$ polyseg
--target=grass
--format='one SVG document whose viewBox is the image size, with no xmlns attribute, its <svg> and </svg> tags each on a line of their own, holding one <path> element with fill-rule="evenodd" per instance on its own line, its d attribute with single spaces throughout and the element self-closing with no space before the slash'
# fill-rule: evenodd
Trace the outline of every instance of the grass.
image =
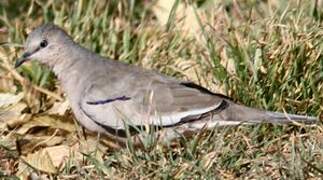
<svg viewBox="0 0 323 180">
<path fill-rule="evenodd" d="M 318 179 L 323 176 L 323 135 L 322 122 L 314 126 L 283 126 L 267 124 L 214 129 L 213 131 L 201 132 L 192 138 L 180 139 L 171 146 L 156 145 L 141 149 L 133 148 L 130 143 L 127 147 L 116 151 L 99 143 L 96 137 L 91 139 L 89 151 L 84 150 L 89 139 L 85 139 L 79 127 L 75 128 L 71 113 L 67 110 L 58 117 L 47 116 L 54 105 L 64 101 L 62 90 L 52 74 L 49 70 L 35 63 L 23 67 L 17 72 L 12 69 L 14 61 L 19 55 L 27 33 L 42 22 L 53 22 L 62 27 L 79 43 L 103 56 L 159 71 L 170 76 L 193 81 L 213 91 L 223 93 L 244 104 L 269 110 L 317 116 L 323 118 L 323 58 L 322 1 L 238 1 L 224 0 L 215 3 L 211 0 L 197 1 L 196 3 L 177 1 L 168 5 L 170 13 L 158 13 L 156 2 L 152 1 L 63 1 L 12 1 L 0 1 L 0 42 L 5 42 L 0 47 L 0 92 L 13 93 L 24 92 L 24 98 L 12 106 L 16 108 L 22 106 L 16 118 L 2 119 L 8 107 L 0 107 L 1 128 L 0 133 L 0 177 L 13 178 L 40 177 L 54 179 L 77 179 L 81 176 L 86 179 L 110 178 L 117 179 L 233 179 L 237 178 L 300 179 Z M 37 166 L 28 158 L 49 147 L 54 147 L 64 145 L 71 151 L 83 150 L 80 156 L 71 156 L 52 173 L 44 164 Z M 42 118 L 43 126 L 38 125 L 37 117 Z M 32 85 L 22 80 L 22 76 L 30 81 Z M 101 149 L 108 150 L 104 154 Z"/>
</svg>

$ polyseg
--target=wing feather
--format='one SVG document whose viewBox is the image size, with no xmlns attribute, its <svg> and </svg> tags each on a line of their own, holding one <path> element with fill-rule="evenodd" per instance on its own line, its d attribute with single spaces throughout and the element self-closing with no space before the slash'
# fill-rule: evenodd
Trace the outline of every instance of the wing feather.
<svg viewBox="0 0 323 180">
<path fill-rule="evenodd" d="M 224 100 L 222 97 L 215 96 L 213 93 L 209 92 L 203 88 L 199 89 L 200 86 L 186 86 L 176 81 L 160 81 L 157 79 L 149 78 L 153 80 L 142 83 L 135 82 L 137 83 L 130 82 L 127 86 L 127 82 L 123 82 L 126 86 L 116 86 L 120 89 L 112 89 L 113 86 L 102 85 L 102 82 L 98 83 L 92 82 L 92 85 L 84 91 L 82 102 L 80 102 L 82 109 L 90 116 L 93 121 L 115 129 L 124 129 L 125 123 L 131 126 L 141 126 L 145 125 L 164 126 L 166 127 L 191 121 L 195 117 L 220 108 Z M 92 103 L 94 102 L 101 102 L 99 103 Z"/>
</svg>

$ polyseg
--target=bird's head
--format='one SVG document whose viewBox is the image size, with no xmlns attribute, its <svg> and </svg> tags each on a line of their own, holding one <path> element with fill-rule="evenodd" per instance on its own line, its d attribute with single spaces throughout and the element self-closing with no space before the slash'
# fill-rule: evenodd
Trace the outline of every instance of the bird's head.
<svg viewBox="0 0 323 180">
<path fill-rule="evenodd" d="M 39 61 L 44 64 L 51 65 L 55 59 L 55 57 L 59 56 L 62 51 L 66 51 L 66 45 L 72 41 L 65 31 L 55 25 L 50 23 L 51 24 L 45 24 L 40 26 L 35 29 L 29 34 L 26 42 L 24 45 L 24 52 L 21 57 L 17 60 L 15 64 L 15 68 L 19 67 L 24 63 L 32 59 L 35 59 Z"/>
</svg>

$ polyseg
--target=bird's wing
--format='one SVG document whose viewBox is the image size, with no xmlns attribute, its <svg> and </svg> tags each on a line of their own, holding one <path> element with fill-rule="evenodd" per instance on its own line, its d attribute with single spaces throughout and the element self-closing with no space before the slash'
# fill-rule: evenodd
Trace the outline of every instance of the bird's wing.
<svg viewBox="0 0 323 180">
<path fill-rule="evenodd" d="M 119 85 L 115 85 L 109 84 L 109 86 L 101 82 L 91 82 L 90 86 L 84 90 L 80 104 L 81 109 L 87 116 L 98 124 L 116 129 L 123 129 L 125 124 L 132 126 L 141 126 L 150 125 L 168 127 L 187 122 L 206 114 L 206 113 L 221 109 L 225 100 L 222 96 L 218 96 L 199 86 L 188 82 L 181 82 L 150 77 L 137 81 L 135 80 L 119 82 Z"/>
</svg>

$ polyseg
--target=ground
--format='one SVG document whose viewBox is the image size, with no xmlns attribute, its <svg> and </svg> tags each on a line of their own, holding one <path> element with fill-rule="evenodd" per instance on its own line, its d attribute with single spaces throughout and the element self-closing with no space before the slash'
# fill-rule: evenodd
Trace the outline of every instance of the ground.
<svg viewBox="0 0 323 180">
<path fill-rule="evenodd" d="M 176 0 L 114 1 L 61 1 L 37 1 L 2 0 L 0 4 L 0 178 L 78 179 L 82 177 L 88 179 L 188 179 L 246 179 L 266 177 L 270 179 L 318 179 L 323 176 L 323 130 L 322 126 L 323 104 L 323 30 L 322 26 L 323 10 L 323 1 L 244 0 L 240 1 L 226 0 L 219 1 L 213 0 L 185 1 Z M 202 131 L 189 138 L 181 138 L 169 145 L 156 144 L 148 139 L 143 148 L 135 148 L 130 140 L 125 147 L 120 149 L 114 142 L 83 130 L 75 121 L 58 81 L 48 69 L 34 62 L 25 65 L 17 70 L 13 68 L 14 61 L 22 52 L 22 47 L 28 33 L 35 27 L 46 22 L 53 22 L 63 28 L 80 44 L 106 57 L 157 71 L 181 79 L 190 80 L 207 88 L 212 91 L 224 94 L 236 101 L 250 106 L 268 110 L 315 116 L 321 119 L 316 125 L 295 124 L 291 125 L 281 125 L 265 124 L 219 128 L 209 131 Z"/>
</svg>

